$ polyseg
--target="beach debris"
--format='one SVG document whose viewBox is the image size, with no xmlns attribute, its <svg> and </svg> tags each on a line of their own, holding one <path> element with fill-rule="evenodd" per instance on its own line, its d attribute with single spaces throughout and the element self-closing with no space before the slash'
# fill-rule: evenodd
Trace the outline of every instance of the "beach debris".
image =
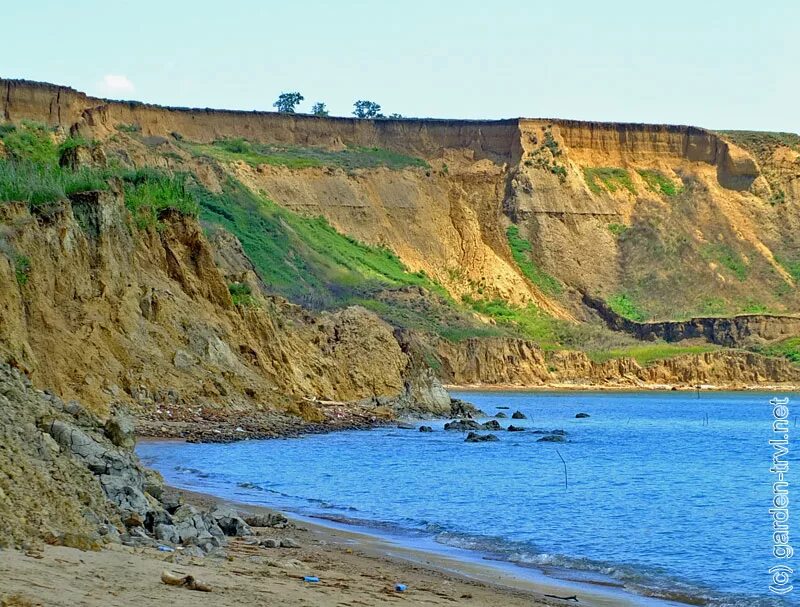
<svg viewBox="0 0 800 607">
<path fill-rule="evenodd" d="M 320 581 L 319 577 L 315 576 L 303 576 L 303 580 L 304 582 L 313 583 L 317 583 Z"/>
<path fill-rule="evenodd" d="M 518 410 L 517 410 L 511 415 L 512 419 L 527 419 L 527 417 L 525 414 Z"/>
<path fill-rule="evenodd" d="M 464 442 L 468 442 L 472 443 L 479 442 L 486 442 L 499 441 L 499 438 L 493 434 L 489 434 L 481 435 L 474 432 L 469 432 Z"/>
<path fill-rule="evenodd" d="M 158 545 L 156 550 L 163 552 L 173 552 L 174 548 L 164 545 Z"/>
<path fill-rule="evenodd" d="M 562 600 L 567 601 L 572 601 L 579 602 L 579 600 L 576 595 L 566 596 L 553 595 L 549 594 L 545 594 L 544 596 L 548 598 L 553 598 Z"/>
<path fill-rule="evenodd" d="M 576 414 L 575 417 L 577 419 L 589 418 L 590 416 L 588 413 L 580 412 Z"/>
<path fill-rule="evenodd" d="M 194 590 L 204 592 L 212 592 L 211 586 L 199 580 L 191 575 L 181 575 L 164 569 L 161 574 L 161 580 L 164 584 L 173 586 L 184 587 L 190 590 Z"/>
<path fill-rule="evenodd" d="M 394 588 L 396 592 L 405 592 L 407 589 L 407 584 L 398 583 L 396 584 L 395 584 Z"/>
<path fill-rule="evenodd" d="M 423 425 L 419 427 L 419 432 L 433 432 L 433 428 L 431 426 Z"/>
</svg>

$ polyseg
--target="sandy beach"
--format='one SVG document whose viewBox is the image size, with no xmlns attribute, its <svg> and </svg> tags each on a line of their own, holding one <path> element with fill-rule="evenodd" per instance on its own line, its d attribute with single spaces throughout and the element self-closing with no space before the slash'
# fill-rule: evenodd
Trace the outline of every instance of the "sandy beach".
<svg viewBox="0 0 800 607">
<path fill-rule="evenodd" d="M 369 535 L 296 520 L 286 529 L 258 528 L 260 537 L 292 538 L 300 548 L 262 548 L 246 538 L 232 539 L 223 556 L 192 557 L 177 551 L 164 553 L 152 548 L 134 548 L 112 544 L 100 551 L 82 551 L 68 547 L 30 544 L 27 549 L 0 551 L 0 605 L 84 606 L 167 605 L 191 607 L 278 604 L 328 607 L 403 604 L 438 606 L 456 604 L 525 606 L 586 604 L 594 607 L 663 606 L 667 603 L 626 594 L 617 589 L 552 580 L 552 584 L 527 580 L 501 568 L 397 546 Z M 191 575 L 211 587 L 209 593 L 163 584 L 160 576 L 165 570 L 181 576 Z M 222 503 L 250 513 L 269 512 L 266 508 L 232 503 L 203 494 L 182 492 L 190 504 L 205 506 Z M 579 601 L 548 597 L 548 593 L 561 597 L 575 596 Z M 304 576 L 317 576 L 319 582 L 305 582 Z M 405 584 L 405 591 L 397 592 L 396 584 Z"/>
</svg>

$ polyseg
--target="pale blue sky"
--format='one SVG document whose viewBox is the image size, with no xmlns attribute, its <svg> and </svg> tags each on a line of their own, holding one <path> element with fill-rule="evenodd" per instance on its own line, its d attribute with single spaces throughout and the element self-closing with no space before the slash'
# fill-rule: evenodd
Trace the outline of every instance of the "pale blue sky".
<svg viewBox="0 0 800 607">
<path fill-rule="evenodd" d="M 173 105 L 268 110 L 280 91 L 299 90 L 307 99 L 299 109 L 307 111 L 315 100 L 325 101 L 334 115 L 349 115 L 357 98 L 379 101 L 386 113 L 453 118 L 556 117 L 592 120 L 694 124 L 703 127 L 800 131 L 800 4 L 797 0 L 629 2 L 526 1 L 516 2 L 410 0 L 393 2 L 230 0 L 226 2 L 153 0 L 9 1 L 3 9 L 0 43 L 0 76 L 25 78 L 69 85 L 92 94 Z"/>
</svg>

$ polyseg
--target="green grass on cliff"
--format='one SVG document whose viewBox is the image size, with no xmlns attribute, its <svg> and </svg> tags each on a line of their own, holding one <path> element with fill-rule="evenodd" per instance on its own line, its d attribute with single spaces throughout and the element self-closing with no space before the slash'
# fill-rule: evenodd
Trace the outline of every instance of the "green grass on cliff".
<svg viewBox="0 0 800 607">
<path fill-rule="evenodd" d="M 800 365 L 800 337 L 793 337 L 759 349 L 759 353 L 769 356 L 782 357 L 787 359 L 795 364 Z"/>
<path fill-rule="evenodd" d="M 562 293 L 563 287 L 557 279 L 538 268 L 534 262 L 532 256 L 533 248 L 529 241 L 524 238 L 520 235 L 518 226 L 510 225 L 506 232 L 508 243 L 512 253 L 513 258 L 517 265 L 526 277 L 544 293 L 552 295 L 557 295 Z"/>
<path fill-rule="evenodd" d="M 281 207 L 266 198 L 251 191 L 237 181 L 230 178 L 219 195 L 197 187 L 193 193 L 199 204 L 201 220 L 212 229 L 218 225 L 238 237 L 261 279 L 270 291 L 312 309 L 335 309 L 350 305 L 360 305 L 375 312 L 393 326 L 430 332 L 452 340 L 478 336 L 503 334 L 497 328 L 483 325 L 456 304 L 441 286 L 421 272 L 410 272 L 393 252 L 385 248 L 367 245 L 338 232 L 324 218 L 303 216 Z"/>
<path fill-rule="evenodd" d="M 120 173 L 123 179 L 125 192 L 125 203 L 138 227 L 142 229 L 152 226 L 158 227 L 161 215 L 168 210 L 173 210 L 185 215 L 196 217 L 199 212 L 199 207 L 193 195 L 186 187 L 187 176 L 183 174 L 172 174 L 155 170 L 145 169 Z"/>
<path fill-rule="evenodd" d="M 627 170 L 615 167 L 583 167 L 583 172 L 586 183 L 592 193 L 601 194 L 604 190 L 613 193 L 622 188 L 627 190 L 634 195 L 637 193 L 634 185 Z"/>
<path fill-rule="evenodd" d="M 395 170 L 414 167 L 429 168 L 428 163 L 422 159 L 377 147 L 349 147 L 339 150 L 330 150 L 318 147 L 277 144 L 260 144 L 239 138 L 215 141 L 212 145 L 188 143 L 183 145 L 195 155 L 206 156 L 223 161 L 244 161 L 254 166 L 265 164 L 300 169 L 314 167 L 335 167 L 347 170 L 384 167 Z"/>
<path fill-rule="evenodd" d="M 665 175 L 657 170 L 649 169 L 643 169 L 637 171 L 644 181 L 649 189 L 657 193 L 670 197 L 675 196 L 680 192 L 680 188 L 670 179 Z"/>
<path fill-rule="evenodd" d="M 667 359 L 682 355 L 697 354 L 718 350 L 720 346 L 708 345 L 687 346 L 678 344 L 660 343 L 654 345 L 646 344 L 639 344 L 628 347 L 602 350 L 587 351 L 589 358 L 596 362 L 600 363 L 619 358 L 632 358 L 643 366 L 647 366 L 656 361 Z"/>
<path fill-rule="evenodd" d="M 611 296 L 607 302 L 610 308 L 617 314 L 629 320 L 637 322 L 642 322 L 646 320 L 648 316 L 627 294 L 623 293 Z"/>
</svg>

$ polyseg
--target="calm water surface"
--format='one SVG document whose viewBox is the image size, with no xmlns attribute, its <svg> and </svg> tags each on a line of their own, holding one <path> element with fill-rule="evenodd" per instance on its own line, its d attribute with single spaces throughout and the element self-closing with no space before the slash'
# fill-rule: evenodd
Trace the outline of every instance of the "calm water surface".
<svg viewBox="0 0 800 607">
<path fill-rule="evenodd" d="M 425 422 L 436 430 L 432 433 L 393 429 L 335 433 L 288 440 L 250 441 L 226 445 L 150 442 L 139 445 L 139 454 L 172 484 L 233 499 L 402 532 L 412 538 L 424 536 L 444 544 L 480 551 L 488 556 L 538 568 L 552 575 L 569 577 L 571 571 L 622 582 L 632 590 L 654 596 L 701 595 L 720 605 L 800 605 L 791 598 L 776 600 L 769 594 L 772 522 L 768 511 L 772 497 L 771 450 L 772 420 L 769 394 L 709 393 L 609 393 L 521 393 L 472 392 L 453 395 L 471 401 L 492 416 L 503 408 L 510 418 L 498 421 L 538 429 L 566 429 L 568 443 L 538 443 L 539 434 L 498 432 L 500 442 L 467 444 L 462 433 L 442 431 L 443 422 Z M 518 408 L 528 420 L 511 420 L 510 414 Z M 577 412 L 590 413 L 589 419 L 574 419 Z M 568 486 L 559 452 L 566 462 Z M 800 598 L 800 583 L 793 594 Z"/>
</svg>

